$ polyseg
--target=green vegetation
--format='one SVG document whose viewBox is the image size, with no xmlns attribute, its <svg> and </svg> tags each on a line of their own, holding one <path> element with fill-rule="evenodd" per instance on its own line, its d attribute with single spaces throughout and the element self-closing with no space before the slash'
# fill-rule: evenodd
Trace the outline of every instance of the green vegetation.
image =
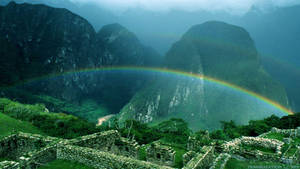
<svg viewBox="0 0 300 169">
<path fill-rule="evenodd" d="M 79 103 L 76 104 L 46 95 L 36 95 L 26 91 L 13 88 L 12 88 L 2 91 L 5 92 L 8 97 L 13 98 L 22 103 L 30 104 L 34 104 L 39 103 L 44 105 L 50 110 L 54 112 L 60 112 L 73 115 L 87 120 L 90 122 L 96 123 L 98 118 L 112 113 L 107 109 L 105 105 L 100 105 L 96 102 L 93 100 L 84 100 Z"/>
<path fill-rule="evenodd" d="M 185 149 L 181 149 L 177 147 L 172 147 L 175 151 L 176 152 L 175 157 L 175 163 L 174 167 L 177 168 L 182 168 L 183 166 L 183 161 L 182 157 L 184 153 L 185 154 L 187 151 Z"/>
<path fill-rule="evenodd" d="M 265 136 L 264 137 L 264 138 L 275 139 L 280 140 L 278 141 L 283 141 L 284 136 L 282 134 L 276 133 L 270 133 Z"/>
<path fill-rule="evenodd" d="M 281 163 L 260 161 L 242 161 L 232 158 L 226 163 L 225 169 L 235 169 L 258 168 L 270 169 L 277 168 L 283 168 L 288 169 L 295 168 L 295 166 L 285 165 Z"/>
<path fill-rule="evenodd" d="M 0 157 L 0 162 L 3 161 L 9 161 L 12 160 L 8 158 L 4 158 Z"/>
<path fill-rule="evenodd" d="M 147 157 L 146 150 L 148 146 L 149 145 L 145 145 L 141 146 L 141 147 L 139 151 L 139 160 L 146 160 L 146 155 Z"/>
<path fill-rule="evenodd" d="M 275 153 L 275 150 L 262 147 L 247 145 L 242 145 L 242 148 L 248 151 L 258 150 L 263 152 L 266 153 Z"/>
<path fill-rule="evenodd" d="M 271 116 L 262 120 L 251 120 L 248 125 L 244 125 L 238 126 L 234 121 L 226 122 L 222 121 L 222 129 L 220 130 L 216 130 L 211 133 L 211 137 L 215 139 L 224 140 L 228 140 L 236 138 L 243 136 L 257 136 L 266 132 L 270 131 L 271 128 L 274 127 L 281 129 L 287 129 L 296 128 L 299 126 L 300 122 L 300 113 L 296 113 L 293 115 L 284 116 L 280 118 L 274 115 Z M 280 137 L 274 135 L 270 137 Z"/>
<path fill-rule="evenodd" d="M 17 102 L 14 102 L 8 99 L 0 99 L 0 109 L 4 114 L 16 119 L 27 122 L 29 122 L 34 126 L 38 128 L 44 133 L 50 136 L 65 138 L 73 138 L 84 135 L 90 134 L 98 131 L 100 129 L 96 129 L 95 125 L 79 118 L 71 115 L 67 115 L 62 113 L 56 113 L 48 112 L 44 105 L 39 104 L 33 105 L 21 104 Z"/>
<path fill-rule="evenodd" d="M 149 125 L 133 120 L 127 120 L 121 124 L 117 118 L 113 118 L 108 122 L 98 128 L 93 124 L 74 116 L 61 113 L 57 113 L 49 112 L 43 104 L 37 104 L 33 105 L 27 104 L 23 104 L 4 98 L 0 99 L 0 114 L 0 123 L 5 125 L 0 125 L 0 137 L 8 135 L 13 132 L 19 131 L 42 134 L 64 138 L 72 138 L 97 132 L 114 129 L 118 130 L 122 136 L 131 139 L 135 139 L 142 147 L 139 153 L 140 160 L 146 160 L 146 149 L 153 141 L 158 141 L 163 145 L 169 146 L 175 150 L 175 163 L 174 167 L 179 168 L 183 167 L 182 155 L 187 152 L 186 148 L 190 136 L 198 141 L 200 146 L 209 145 L 214 141 L 217 144 L 216 149 L 218 152 L 218 145 L 221 145 L 225 140 L 229 140 L 243 135 L 250 136 L 256 136 L 265 132 L 269 131 L 272 127 L 285 128 L 284 125 L 293 126 L 295 129 L 299 124 L 299 113 L 281 118 L 272 116 L 262 120 L 250 121 L 248 125 L 238 126 L 233 121 L 227 122 L 222 122 L 222 129 L 211 132 L 200 130 L 196 132 L 192 131 L 184 120 L 174 118 L 154 124 Z M 276 163 L 271 163 L 240 161 L 231 158 L 226 168 L 243 168 L 252 165 L 265 165 L 269 166 L 276 165 Z M 80 164 L 66 161 L 57 160 L 42 168 L 86 168 Z M 297 150 L 295 146 L 300 144 L 300 138 L 294 138 L 290 145 L 285 144 L 282 149 L 286 156 L 293 156 Z M 259 150 L 268 153 L 274 153 L 274 150 L 258 147 L 242 145 L 245 150 Z M 271 133 L 265 136 L 267 138 L 277 139 L 282 141 L 285 136 L 278 134 Z M 89 102 L 84 104 L 92 106 L 93 103 Z M 216 139 L 211 141 L 210 137 Z"/>
<path fill-rule="evenodd" d="M 0 138 L 11 134 L 15 132 L 20 132 L 18 131 L 24 132 L 38 134 L 43 134 L 43 132 L 38 129 L 38 128 L 34 126 L 30 123 L 29 122 L 25 122 L 18 120 L 17 120 L 6 115 L 2 113 L 0 113 Z"/>
<path fill-rule="evenodd" d="M 77 162 L 75 162 L 64 160 L 56 160 L 54 161 L 53 161 L 44 166 L 39 168 L 40 169 L 94 169 L 91 167 L 89 167 Z"/>
</svg>

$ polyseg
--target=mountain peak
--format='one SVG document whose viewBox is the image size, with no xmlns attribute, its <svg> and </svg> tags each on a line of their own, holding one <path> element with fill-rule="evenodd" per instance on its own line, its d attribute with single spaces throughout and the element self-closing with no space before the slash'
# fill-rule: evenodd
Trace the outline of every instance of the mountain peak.
<svg viewBox="0 0 300 169">
<path fill-rule="evenodd" d="M 100 38 L 103 39 L 109 42 L 110 43 L 121 37 L 131 41 L 138 41 L 137 37 L 131 32 L 127 29 L 121 25 L 117 23 L 113 23 L 115 24 L 111 24 L 103 26 L 101 30 L 98 33 L 98 37 L 102 37 Z"/>
<path fill-rule="evenodd" d="M 226 23 L 225 22 L 215 21 L 209 21 L 202 24 L 196 25 L 190 28 L 187 33 L 182 37 L 194 40 L 206 40 L 216 42 L 224 42 L 229 43 L 236 46 L 248 48 L 255 48 L 254 43 L 249 34 L 244 28 Z"/>
</svg>

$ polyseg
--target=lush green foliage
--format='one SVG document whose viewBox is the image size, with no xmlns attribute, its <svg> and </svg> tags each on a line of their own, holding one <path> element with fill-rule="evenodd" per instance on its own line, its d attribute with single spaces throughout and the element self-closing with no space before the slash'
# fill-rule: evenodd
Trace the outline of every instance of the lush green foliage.
<svg viewBox="0 0 300 169">
<path fill-rule="evenodd" d="M 288 169 L 296 167 L 296 166 L 285 165 L 285 164 L 275 162 L 257 161 L 240 161 L 236 159 L 232 158 L 226 163 L 225 169 L 238 169 L 255 168 L 261 168 L 263 167 L 265 169 L 282 168 Z"/>
<path fill-rule="evenodd" d="M 109 110 L 107 109 L 105 105 L 98 104 L 98 103 L 93 100 L 84 100 L 79 103 L 73 103 L 46 95 L 36 95 L 30 92 L 23 90 L 12 88 L 8 89 L 5 89 L 0 92 L 4 92 L 7 97 L 16 99 L 18 101 L 22 103 L 28 104 L 32 104 L 39 103 L 44 104 L 50 111 L 57 112 L 62 112 L 67 114 L 71 114 L 75 116 L 80 117 L 89 121 L 90 122 L 96 123 L 98 118 L 106 115 L 110 114 Z"/>
<path fill-rule="evenodd" d="M 134 120 L 129 120 L 125 121 L 123 127 L 114 126 L 114 128 L 119 130 L 121 133 L 123 137 L 132 138 L 133 138 L 141 144 L 147 144 L 157 140 L 164 140 L 164 142 L 167 142 L 177 144 L 183 144 L 185 145 L 188 139 L 188 138 L 192 132 L 191 131 L 188 127 L 187 123 L 181 119 L 173 119 L 175 118 L 165 121 L 162 122 L 156 125 L 151 127 L 146 124 L 144 124 Z"/>
<path fill-rule="evenodd" d="M 0 137 L 6 136 L 18 131 L 30 133 L 39 134 L 44 134 L 40 130 L 31 124 L 32 123 L 20 121 L 10 117 L 4 114 L 0 113 Z"/>
<path fill-rule="evenodd" d="M 94 169 L 91 167 L 89 167 L 77 162 L 68 161 L 64 160 L 56 160 L 54 161 L 53 161 L 44 166 L 43 166 L 38 169 Z"/>
<path fill-rule="evenodd" d="M 242 125 L 240 126 L 236 125 L 234 121 L 226 122 L 221 122 L 222 124 L 222 130 L 217 130 L 212 132 L 211 134 L 212 138 L 216 139 L 225 140 L 233 139 L 242 136 L 257 136 L 264 133 L 268 131 L 273 127 L 284 129 L 297 128 L 300 124 L 300 113 L 295 113 L 297 114 L 282 117 L 280 118 L 274 115 L 271 116 L 262 120 L 254 120 L 250 121 L 248 125 Z"/>
<path fill-rule="evenodd" d="M 71 115 L 67 115 L 62 113 L 52 113 L 47 110 L 44 105 L 38 104 L 34 105 L 20 104 L 21 103 L 11 101 L 7 99 L 0 99 L 0 111 L 9 116 L 16 119 L 29 122 L 34 126 L 38 128 L 47 135 L 65 138 L 72 138 L 93 133 L 97 131 L 94 124 L 90 123 L 79 118 Z"/>
</svg>

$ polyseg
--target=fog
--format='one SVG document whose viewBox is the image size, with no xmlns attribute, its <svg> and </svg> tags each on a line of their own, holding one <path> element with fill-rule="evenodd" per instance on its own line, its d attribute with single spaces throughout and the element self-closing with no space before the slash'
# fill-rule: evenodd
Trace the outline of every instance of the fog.
<svg viewBox="0 0 300 169">
<path fill-rule="evenodd" d="M 217 0 L 163 0 L 165 1 L 159 0 L 71 0 L 72 2 L 77 3 L 92 3 L 110 10 L 116 12 L 121 11 L 125 11 L 129 9 L 140 9 L 157 12 L 167 12 L 173 10 L 180 10 L 189 12 L 193 12 L 201 10 L 210 12 L 223 11 L 233 14 L 237 14 L 240 15 L 244 14 L 249 11 L 250 8 L 254 6 L 260 8 L 267 8 L 287 6 L 295 5 L 300 3 L 298 0 L 221 0 L 223 1 Z"/>
<path fill-rule="evenodd" d="M 162 57 L 171 48 L 172 44 L 179 40 L 184 33 L 192 26 L 198 24 L 211 20 L 217 20 L 240 26 L 244 28 L 250 33 L 261 56 L 261 61 L 270 74 L 284 85 L 290 98 L 291 104 L 300 112 L 300 106 L 296 106 L 300 99 L 299 79 L 300 75 L 300 19 L 300 0 L 199 0 L 17 0 L 17 2 L 43 3 L 55 7 L 66 8 L 79 15 L 87 19 L 94 27 L 96 31 L 100 30 L 103 25 L 114 23 L 119 23 L 135 34 L 142 43 L 151 47 L 160 53 Z M 0 3 L 2 3 L 10 0 L 5 0 Z"/>
</svg>

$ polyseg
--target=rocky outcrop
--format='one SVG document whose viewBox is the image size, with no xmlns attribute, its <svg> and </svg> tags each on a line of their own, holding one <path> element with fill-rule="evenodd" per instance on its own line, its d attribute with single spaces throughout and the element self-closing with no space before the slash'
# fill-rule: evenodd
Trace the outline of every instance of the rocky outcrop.
<svg viewBox="0 0 300 169">
<path fill-rule="evenodd" d="M 30 91 L 41 92 L 70 101 L 79 101 L 85 97 L 97 97 L 98 100 L 106 98 L 110 98 L 108 105 L 114 103 L 114 108 L 118 111 L 131 97 L 134 91 L 138 90 L 145 83 L 146 79 L 139 76 L 126 76 L 126 74 L 98 73 L 78 73 L 80 70 L 106 66 L 141 66 L 158 64 L 159 55 L 153 50 L 142 45 L 132 32 L 117 24 L 108 25 L 104 27 L 97 33 L 91 25 L 83 18 L 65 9 L 48 7 L 44 5 L 16 4 L 12 2 L 5 6 L 0 8 L 0 40 L 1 44 L 0 49 L 0 78 L 0 86 L 7 86 L 37 78 L 41 79 L 45 78 L 50 80 L 37 81 L 26 86 Z M 78 72 L 50 79 L 46 77 L 51 74 L 62 74 L 66 72 Z M 122 96 L 118 96 L 112 92 L 120 92 Z"/>
<path fill-rule="evenodd" d="M 239 123 L 246 123 L 251 119 L 262 118 L 272 114 L 283 115 L 283 112 L 265 103 L 261 100 L 251 97 L 247 94 L 224 86 L 218 80 L 224 81 L 261 95 L 281 104 L 288 107 L 288 100 L 284 88 L 267 74 L 262 67 L 259 61 L 259 55 L 256 50 L 254 43 L 247 31 L 240 27 L 220 22 L 215 21 L 193 26 L 181 39 L 181 40 L 175 43 L 167 54 L 164 63 L 164 67 L 181 71 L 188 72 L 217 79 L 216 81 L 179 76 L 165 76 L 157 78 L 134 97 L 121 111 L 121 121 L 126 117 L 134 118 L 145 123 L 151 122 L 161 118 L 165 119 L 171 117 L 182 118 L 187 121 L 193 129 L 205 128 L 212 129 L 220 126 L 219 120 L 226 121 L 233 120 Z"/>
</svg>

